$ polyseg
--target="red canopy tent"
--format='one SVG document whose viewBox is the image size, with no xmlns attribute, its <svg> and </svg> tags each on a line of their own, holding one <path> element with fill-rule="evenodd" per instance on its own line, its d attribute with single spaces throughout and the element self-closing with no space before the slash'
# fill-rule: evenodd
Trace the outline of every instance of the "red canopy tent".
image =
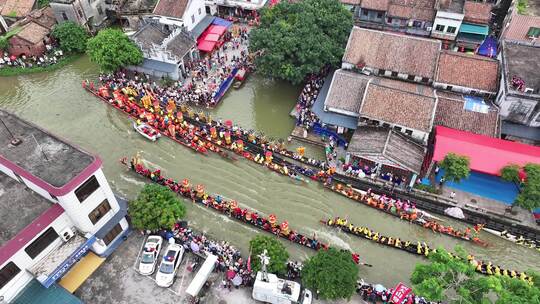
<svg viewBox="0 0 540 304">
<path fill-rule="evenodd" d="M 432 161 L 442 161 L 448 153 L 453 153 L 470 157 L 470 168 L 475 171 L 491 175 L 499 176 L 502 168 L 509 164 L 517 164 L 522 166 L 528 163 L 533 163 L 540 164 L 540 148 L 520 143 L 490 137 L 457 130 L 441 126 L 437 126 L 435 130 L 435 146 Z"/>
<path fill-rule="evenodd" d="M 207 32 L 209 33 L 216 34 L 221 36 L 222 35 L 227 31 L 227 27 L 225 26 L 215 25 L 211 25 L 207 28 Z"/>
<path fill-rule="evenodd" d="M 220 37 L 218 34 L 208 33 L 204 38 L 205 41 L 212 41 L 216 42 L 219 41 Z"/>
<path fill-rule="evenodd" d="M 216 41 L 212 41 L 201 40 L 198 44 L 198 48 L 200 51 L 209 52 L 213 51 L 217 43 Z"/>
<path fill-rule="evenodd" d="M 218 46 L 222 44 L 221 38 L 227 30 L 227 26 L 214 25 L 210 25 L 203 33 L 198 40 L 197 46 L 200 51 L 206 52 L 210 52 L 214 50 L 217 44 Z"/>
</svg>

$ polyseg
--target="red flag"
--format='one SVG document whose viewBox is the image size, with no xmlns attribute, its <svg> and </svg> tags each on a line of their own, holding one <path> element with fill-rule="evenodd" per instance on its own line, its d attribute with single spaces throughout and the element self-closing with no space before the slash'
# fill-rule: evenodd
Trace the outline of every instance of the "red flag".
<svg viewBox="0 0 540 304">
<path fill-rule="evenodd" d="M 390 302 L 399 304 L 403 302 L 403 301 L 408 295 L 412 290 L 408 287 L 402 283 L 400 282 L 395 288 L 395 289 L 390 299 Z"/>
</svg>

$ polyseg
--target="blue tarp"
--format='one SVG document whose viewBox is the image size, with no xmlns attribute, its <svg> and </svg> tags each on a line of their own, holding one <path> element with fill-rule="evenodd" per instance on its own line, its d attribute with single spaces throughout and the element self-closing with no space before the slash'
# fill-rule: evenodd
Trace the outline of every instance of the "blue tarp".
<svg viewBox="0 0 540 304">
<path fill-rule="evenodd" d="M 358 123 L 358 118 L 327 111 L 324 111 L 324 103 L 327 96 L 334 72 L 333 70 L 326 78 L 322 88 L 321 89 L 313 106 L 312 107 L 312 112 L 316 114 L 323 123 L 336 126 L 339 126 L 354 130 L 357 129 Z"/>
<path fill-rule="evenodd" d="M 487 198 L 499 201 L 510 206 L 513 203 L 518 194 L 518 188 L 514 183 L 505 181 L 499 177 L 472 171 L 467 179 L 462 180 L 458 183 L 455 183 L 447 181 L 444 186 L 446 186 L 477 195 Z M 445 171 L 441 169 L 436 177 L 438 183 L 444 172 Z"/>
<path fill-rule="evenodd" d="M 494 37 L 490 36 L 484 40 L 484 41 L 477 50 L 476 53 L 479 55 L 494 58 L 492 57 L 496 57 L 497 53 L 497 41 Z"/>
<path fill-rule="evenodd" d="M 224 26 L 228 28 L 234 23 L 230 21 L 217 17 L 216 16 L 212 22 L 213 25 Z"/>
<path fill-rule="evenodd" d="M 223 81 L 219 88 L 214 97 L 216 104 L 219 102 L 229 88 L 232 83 L 233 80 L 239 69 L 238 68 L 234 68 L 230 75 Z"/>
<path fill-rule="evenodd" d="M 459 33 L 461 33 L 474 34 L 487 36 L 489 32 L 489 27 L 486 25 L 479 25 L 466 23 L 462 23 L 461 27 L 460 25 Z"/>
</svg>

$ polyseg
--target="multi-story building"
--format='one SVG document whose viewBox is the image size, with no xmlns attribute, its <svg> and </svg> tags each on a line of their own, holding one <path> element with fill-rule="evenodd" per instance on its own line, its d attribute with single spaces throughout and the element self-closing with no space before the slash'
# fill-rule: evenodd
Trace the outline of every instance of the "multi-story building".
<svg viewBox="0 0 540 304">
<path fill-rule="evenodd" d="M 104 27 L 108 18 L 106 11 L 108 9 L 108 5 L 105 0 L 97 0 L 93 1 L 81 0 L 52 0 L 49 5 L 53 9 L 55 17 L 58 23 L 66 21 L 72 21 L 84 27 L 88 32 L 94 32 L 103 27 Z"/>
<path fill-rule="evenodd" d="M 204 2 L 201 0 L 159 0 L 153 11 L 153 15 L 156 15 L 151 19 L 159 19 L 159 23 L 173 25 L 179 27 L 184 27 L 186 31 L 191 31 L 206 15 Z"/>
<path fill-rule="evenodd" d="M 206 12 L 211 15 L 219 14 L 220 15 L 241 15 L 242 13 L 246 13 L 259 10 L 265 6 L 268 0 L 205 0 Z"/>
<path fill-rule="evenodd" d="M 112 191 L 101 169 L 102 162 L 99 157 L 88 153 L 12 114 L 0 110 L 0 204 L 0 212 L 2 220 L 0 224 L 0 295 L 9 303 L 18 297 L 25 295 L 29 288 L 35 289 L 36 285 L 41 285 L 42 292 L 59 292 L 58 284 L 65 286 L 72 284 L 64 277 L 78 261 L 87 258 L 99 262 L 109 255 L 123 240 L 129 232 L 126 202 L 116 197 Z"/>
</svg>

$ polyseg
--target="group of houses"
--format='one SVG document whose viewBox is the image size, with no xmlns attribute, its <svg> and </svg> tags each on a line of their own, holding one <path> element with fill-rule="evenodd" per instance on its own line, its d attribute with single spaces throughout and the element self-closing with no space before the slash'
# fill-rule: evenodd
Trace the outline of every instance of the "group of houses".
<svg viewBox="0 0 540 304">
<path fill-rule="evenodd" d="M 347 148 L 348 162 L 360 167 L 372 167 L 412 180 L 431 175 L 436 163 L 452 152 L 469 157 L 473 177 L 461 183 L 463 189 L 491 188 L 481 193 L 511 204 L 519 190 L 499 178 L 502 167 L 511 163 L 523 165 L 529 162 L 540 163 L 540 148 L 533 146 L 540 143 L 540 82 L 539 61 L 540 45 L 535 42 L 540 34 L 540 5 L 530 3 L 525 14 L 518 13 L 515 0 L 505 19 L 498 38 L 490 29 L 493 3 L 489 1 L 455 0 L 387 0 L 381 1 L 359 0 L 343 0 L 354 13 L 356 24 L 350 34 L 340 68 L 330 73 L 312 109 L 324 126 L 351 138 Z"/>
</svg>

